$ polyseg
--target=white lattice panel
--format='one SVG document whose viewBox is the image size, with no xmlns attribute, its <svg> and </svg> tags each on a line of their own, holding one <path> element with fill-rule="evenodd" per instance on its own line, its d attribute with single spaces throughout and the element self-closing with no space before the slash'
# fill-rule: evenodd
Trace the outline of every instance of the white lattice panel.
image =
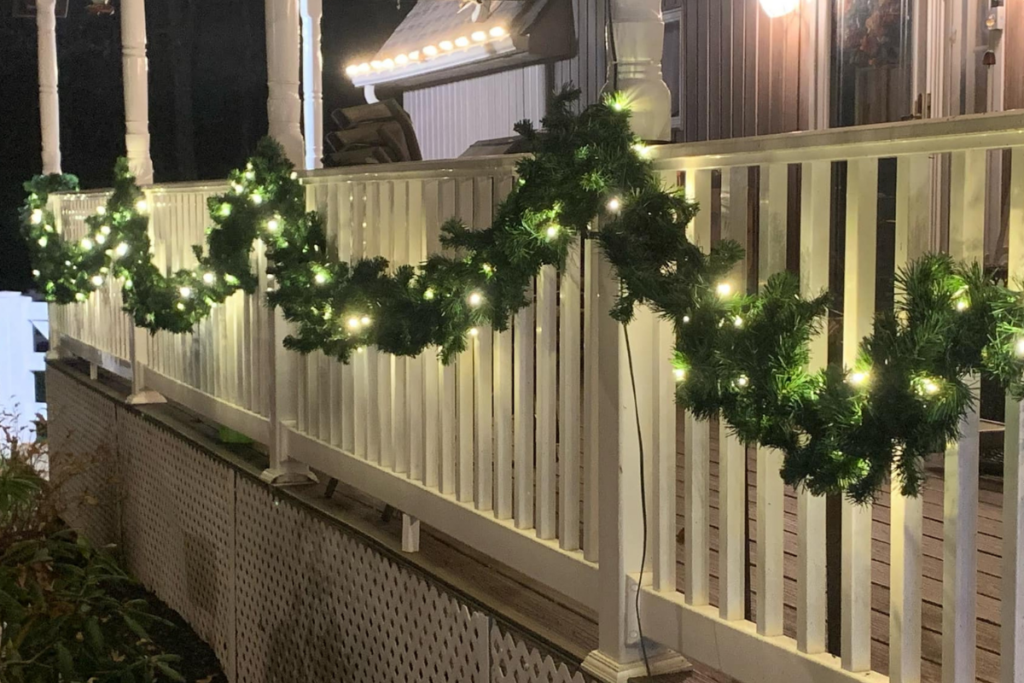
<svg viewBox="0 0 1024 683">
<path fill-rule="evenodd" d="M 275 501 L 270 490 L 241 476 L 237 482 L 238 520 L 238 680 L 247 683 L 278 683 L 282 681 L 342 681 L 354 683 L 418 683 L 422 681 L 481 683 L 488 680 L 488 618 L 431 587 L 424 579 L 292 503 Z"/>
<path fill-rule="evenodd" d="M 543 653 L 524 640 L 518 639 L 511 633 L 504 633 L 501 627 L 495 623 L 490 629 L 491 661 L 491 682 L 496 683 L 587 683 L 587 679 L 579 670 L 573 671 L 564 663 L 558 663 L 549 655 Z"/>
<path fill-rule="evenodd" d="M 235 637 L 234 630 L 234 497 L 235 471 L 226 464 L 216 460 L 169 430 L 156 424 L 129 408 L 118 408 L 118 427 L 122 491 L 124 552 L 127 568 L 187 621 L 200 636 L 212 646 L 229 678 L 233 678 Z"/>
<path fill-rule="evenodd" d="M 117 447 L 117 431 L 115 427 L 115 408 L 112 402 L 60 371 L 48 367 L 46 374 L 48 405 L 48 438 L 52 478 L 56 482 L 61 482 L 61 504 L 65 521 L 99 546 L 120 543 Z"/>
</svg>

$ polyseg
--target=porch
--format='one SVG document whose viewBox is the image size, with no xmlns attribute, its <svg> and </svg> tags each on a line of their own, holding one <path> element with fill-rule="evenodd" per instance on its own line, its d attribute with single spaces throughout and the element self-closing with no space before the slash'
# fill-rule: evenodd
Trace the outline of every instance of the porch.
<svg viewBox="0 0 1024 683">
<path fill-rule="evenodd" d="M 868 508 L 785 490 L 778 472 L 778 454 L 746 448 L 725 431 L 676 410 L 671 362 L 672 330 L 648 312 L 628 327 L 636 361 L 630 369 L 620 327 L 606 315 L 615 284 L 591 242 L 577 246 L 562 276 L 547 266 L 533 286 L 532 302 L 504 333 L 479 328 L 470 349 L 445 366 L 429 351 L 416 358 L 393 357 L 366 347 L 346 366 L 315 353 L 303 357 L 282 348 L 283 324 L 264 304 L 265 278 L 257 295 L 236 294 L 187 336 L 136 330 L 121 309 L 119 284 L 111 279 L 84 304 L 51 308 L 52 336 L 59 350 L 133 382 L 135 394 L 148 390 L 268 447 L 267 479 L 303 475 L 307 466 L 403 513 L 403 549 L 416 550 L 420 523 L 473 549 L 489 563 L 523 575 L 556 602 L 577 605 L 598 624 L 585 640 L 597 653 L 587 669 L 600 677 L 605 660 L 639 661 L 639 624 L 654 656 L 670 649 L 737 680 L 1011 681 L 1020 675 L 1020 566 L 1016 550 L 1024 525 L 1018 502 L 1016 413 L 1009 402 L 1004 479 L 978 479 L 979 422 L 974 414 L 941 478 L 934 472 L 921 500 L 885 494 Z M 1007 225 L 1011 279 L 1024 263 L 1024 114 L 1010 113 L 653 148 L 654 164 L 668 184 L 680 184 L 704 207 L 689 228 L 702 248 L 729 237 L 746 246 L 748 257 L 730 279 L 737 291 L 752 291 L 773 272 L 798 271 L 805 295 L 828 288 L 838 295 L 833 323 L 847 344 L 816 340 L 812 364 L 853 353 L 875 310 L 891 304 L 892 272 L 920 254 L 947 248 L 958 259 L 981 260 L 984 233 Z M 303 178 L 309 208 L 321 210 L 341 260 L 380 253 L 394 264 L 417 263 L 439 250 L 439 225 L 451 215 L 483 228 L 514 183 L 514 158 L 488 158 L 308 172 Z M 224 183 L 147 187 L 156 264 L 166 273 L 196 264 L 190 246 L 205 240 L 206 198 L 227 190 Z M 105 194 L 54 195 L 55 227 L 70 239 L 80 239 Z M 839 616 L 839 655 L 828 654 L 828 599 Z M 648 518 L 640 515 L 640 452 L 636 409 L 644 448 Z M 1006 193 L 989 193 L 986 178 L 1004 178 L 997 156 L 1007 158 Z M 641 540 L 645 520 L 650 533 L 643 573 Z M 266 278 L 264 257 L 256 251 L 253 270 Z M 642 584 L 639 618 L 632 607 L 637 582 Z M 631 370 L 636 379 L 637 405 L 629 388 Z M 572 632 L 592 630 L 585 617 Z"/>
</svg>

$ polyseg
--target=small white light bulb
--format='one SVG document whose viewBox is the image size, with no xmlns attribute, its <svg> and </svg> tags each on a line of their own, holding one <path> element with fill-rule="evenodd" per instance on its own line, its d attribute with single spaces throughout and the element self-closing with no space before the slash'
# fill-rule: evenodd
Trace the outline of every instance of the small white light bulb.
<svg viewBox="0 0 1024 683">
<path fill-rule="evenodd" d="M 456 38 L 454 42 L 457 47 L 464 48 L 468 46 L 470 42 L 468 38 L 464 36 L 459 36 L 461 37 Z"/>
<path fill-rule="evenodd" d="M 425 300 L 433 300 L 435 297 L 435 292 L 431 287 L 425 290 L 423 295 Z"/>
<path fill-rule="evenodd" d="M 548 239 L 551 240 L 555 239 L 559 235 L 560 230 L 558 225 L 552 225 L 547 228 L 546 233 Z"/>
<path fill-rule="evenodd" d="M 86 237 L 81 240 L 81 247 L 87 251 L 93 249 L 93 242 L 90 238 Z"/>
<path fill-rule="evenodd" d="M 477 307 L 481 305 L 483 301 L 483 296 L 478 292 L 474 292 L 469 295 L 467 300 L 470 306 Z"/>
<path fill-rule="evenodd" d="M 439 46 L 442 50 L 446 51 L 450 51 L 454 49 L 454 43 L 449 40 L 439 41 Z"/>
<path fill-rule="evenodd" d="M 129 244 L 122 242 L 116 247 L 115 252 L 117 256 L 122 257 L 126 255 L 129 249 Z"/>
<path fill-rule="evenodd" d="M 852 373 L 849 377 L 849 383 L 853 386 L 862 386 L 866 383 L 869 378 L 869 372 L 859 371 Z"/>
<path fill-rule="evenodd" d="M 360 322 L 359 318 L 353 316 L 347 320 L 347 324 L 349 328 L 355 330 L 360 328 Z"/>
<path fill-rule="evenodd" d="M 144 199 L 141 199 L 136 202 L 135 207 L 138 212 L 142 213 L 146 213 L 149 208 L 148 202 Z"/>
<path fill-rule="evenodd" d="M 745 376 L 739 376 L 735 381 L 737 386 L 742 388 L 748 386 L 749 382 L 748 378 Z"/>
<path fill-rule="evenodd" d="M 505 28 L 500 26 L 496 26 L 491 28 L 489 32 L 490 36 L 494 38 L 500 38 L 506 35 L 507 32 Z"/>
<path fill-rule="evenodd" d="M 96 213 L 101 216 L 106 215 L 107 211 L 106 207 L 101 205 L 97 209 Z"/>
<path fill-rule="evenodd" d="M 100 228 L 100 232 L 104 235 L 109 235 L 111 231 L 111 229 L 109 225 L 102 225 Z"/>
<path fill-rule="evenodd" d="M 216 280 L 216 276 L 211 272 L 206 272 L 203 276 L 204 283 L 208 285 L 212 285 Z"/>
<path fill-rule="evenodd" d="M 685 379 L 686 373 L 685 369 L 681 368 L 674 368 L 674 376 L 676 381 L 682 381 Z"/>
<path fill-rule="evenodd" d="M 102 286 L 104 281 L 103 277 L 99 275 L 94 275 L 91 279 L 92 284 L 97 287 Z"/>
<path fill-rule="evenodd" d="M 267 223 L 267 228 L 272 232 L 276 232 L 279 228 L 279 219 L 275 217 L 268 220 Z"/>
<path fill-rule="evenodd" d="M 471 34 L 472 40 L 476 42 L 481 42 L 486 41 L 487 37 L 486 32 L 482 31 L 476 31 Z"/>
<path fill-rule="evenodd" d="M 48 238 L 44 235 L 39 238 L 37 243 L 41 247 L 46 247 L 48 242 Z"/>
<path fill-rule="evenodd" d="M 477 337 L 479 334 L 479 329 L 475 327 L 474 327 L 469 330 L 469 334 L 474 337 Z"/>
<path fill-rule="evenodd" d="M 1017 356 L 1024 358 L 1024 337 L 1018 338 L 1015 344 L 1015 351 Z"/>
<path fill-rule="evenodd" d="M 613 197 L 607 202 L 606 206 L 608 210 L 613 213 L 619 212 L 622 206 L 621 201 L 618 197 Z"/>
<path fill-rule="evenodd" d="M 222 217 L 229 217 L 232 211 L 232 205 L 228 203 L 222 203 L 219 212 Z"/>
<path fill-rule="evenodd" d="M 263 200 L 263 196 L 259 193 L 253 193 L 250 198 L 253 204 L 258 205 L 262 204 Z"/>
<path fill-rule="evenodd" d="M 717 294 L 721 297 L 726 297 L 730 295 L 732 291 L 732 288 L 730 284 L 726 282 L 722 282 L 716 286 L 716 290 Z"/>
<path fill-rule="evenodd" d="M 188 286 L 183 286 L 179 288 L 180 297 L 185 298 L 190 298 L 192 294 L 192 289 Z"/>
<path fill-rule="evenodd" d="M 315 274 L 314 279 L 317 284 L 322 284 L 326 283 L 327 279 L 326 275 L 319 272 Z"/>
<path fill-rule="evenodd" d="M 30 221 L 31 219 L 31 223 L 37 225 L 41 223 L 43 219 L 43 213 L 41 209 L 36 209 L 32 211 Z"/>
<path fill-rule="evenodd" d="M 368 316 L 363 316 L 360 320 L 361 325 L 366 326 L 370 325 L 372 321 L 372 319 Z"/>
</svg>

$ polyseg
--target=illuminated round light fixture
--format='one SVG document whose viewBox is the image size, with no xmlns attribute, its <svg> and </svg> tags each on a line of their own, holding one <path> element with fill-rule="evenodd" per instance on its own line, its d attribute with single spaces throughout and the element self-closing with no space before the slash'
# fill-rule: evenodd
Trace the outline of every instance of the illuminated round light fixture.
<svg viewBox="0 0 1024 683">
<path fill-rule="evenodd" d="M 446 51 L 450 51 L 454 49 L 454 43 L 449 40 L 444 40 L 439 43 L 440 49 Z"/>
<path fill-rule="evenodd" d="M 408 53 L 407 58 L 410 61 L 419 61 L 420 57 L 420 53 L 417 49 Z"/>
<path fill-rule="evenodd" d="M 364 62 L 357 67 L 358 72 L 362 74 L 368 73 L 371 69 L 370 63 Z"/>
<path fill-rule="evenodd" d="M 380 70 L 383 66 L 383 63 L 379 60 L 374 60 L 370 62 L 371 69 L 372 68 L 376 70 Z"/>
<path fill-rule="evenodd" d="M 464 48 L 469 45 L 469 40 L 466 36 L 461 36 L 456 38 L 454 42 L 457 47 Z"/>
<path fill-rule="evenodd" d="M 424 47 L 422 51 L 428 57 L 435 57 L 438 53 L 438 48 L 432 45 L 427 45 L 429 46 Z"/>
<path fill-rule="evenodd" d="M 401 66 L 407 64 L 409 60 L 407 56 L 403 54 L 399 54 L 401 55 L 396 56 L 394 60 L 394 64 Z"/>
<path fill-rule="evenodd" d="M 800 0 L 760 0 L 761 7 L 769 18 L 777 18 L 788 14 L 797 9 Z"/>
<path fill-rule="evenodd" d="M 350 65 L 346 68 L 346 74 L 351 77 L 357 75 L 359 71 L 359 66 L 354 64 Z"/>
<path fill-rule="evenodd" d="M 502 26 L 496 26 L 491 28 L 489 32 L 490 36 L 494 38 L 500 38 L 505 36 L 507 32 Z"/>
<path fill-rule="evenodd" d="M 395 64 L 394 60 L 393 60 L 389 58 L 384 60 L 383 61 L 383 68 L 387 69 L 391 69 L 394 68 Z"/>
<path fill-rule="evenodd" d="M 476 42 L 484 42 L 487 38 L 487 33 L 483 31 L 476 31 L 471 34 L 472 40 Z"/>
</svg>

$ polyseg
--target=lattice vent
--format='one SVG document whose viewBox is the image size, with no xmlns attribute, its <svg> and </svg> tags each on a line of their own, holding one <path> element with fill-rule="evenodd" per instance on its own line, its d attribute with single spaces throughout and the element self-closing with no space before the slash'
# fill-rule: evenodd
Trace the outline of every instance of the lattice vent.
<svg viewBox="0 0 1024 683">
<path fill-rule="evenodd" d="M 123 517 L 124 553 L 128 569 L 172 608 L 184 617 L 200 636 L 213 647 L 227 675 L 232 678 L 234 663 L 234 495 L 235 473 L 229 466 L 212 458 L 168 430 L 158 427 L 131 410 L 122 408 L 118 412 L 119 447 L 123 493 Z"/>
<path fill-rule="evenodd" d="M 488 618 L 431 587 L 426 581 L 345 533 L 287 502 L 278 502 L 263 486 L 239 476 L 237 487 L 238 513 L 238 680 L 247 683 L 277 683 L 281 681 L 327 680 L 360 683 L 417 683 L 422 682 L 483 683 L 488 680 Z"/>
<path fill-rule="evenodd" d="M 57 370 L 47 369 L 46 374 L 48 405 L 48 435 L 51 473 L 54 481 L 60 482 L 62 514 L 67 523 L 80 531 L 96 545 L 120 544 L 117 439 L 115 408 L 111 401 Z"/>
<path fill-rule="evenodd" d="M 579 671 L 572 672 L 564 663 L 556 663 L 550 655 L 544 655 L 536 648 L 532 647 L 525 641 L 517 641 L 511 633 L 504 633 L 496 623 L 491 626 L 491 682 L 496 683 L 587 683 L 586 677 Z"/>
</svg>

